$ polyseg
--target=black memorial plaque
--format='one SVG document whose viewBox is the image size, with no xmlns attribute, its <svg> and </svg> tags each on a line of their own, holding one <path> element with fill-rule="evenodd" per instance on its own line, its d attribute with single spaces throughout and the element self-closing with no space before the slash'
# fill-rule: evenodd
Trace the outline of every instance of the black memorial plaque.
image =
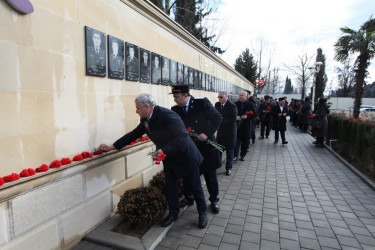
<svg viewBox="0 0 375 250">
<path fill-rule="evenodd" d="M 124 41 L 115 37 L 108 35 L 108 77 L 114 79 L 124 79 Z"/>
<path fill-rule="evenodd" d="M 187 85 L 188 85 L 189 81 L 189 77 L 188 73 L 189 67 L 186 65 L 184 65 L 184 84 Z"/>
<path fill-rule="evenodd" d="M 162 84 L 165 85 L 169 85 L 170 71 L 170 59 L 167 58 L 163 56 L 161 56 L 162 64 Z"/>
<path fill-rule="evenodd" d="M 177 65 L 177 85 L 181 85 L 184 84 L 184 66 L 183 64 L 178 62 Z"/>
<path fill-rule="evenodd" d="M 151 65 L 150 60 L 150 53 L 148 50 L 141 48 L 140 49 L 140 63 L 141 61 L 140 70 L 140 82 L 145 83 L 150 83 L 151 79 L 150 66 Z"/>
<path fill-rule="evenodd" d="M 138 81 L 139 77 L 139 70 L 138 51 L 139 47 L 133 44 L 127 42 L 125 43 L 126 59 L 126 80 L 134 81 Z"/>
<path fill-rule="evenodd" d="M 99 31 L 95 29 L 85 26 L 85 39 L 86 61 L 86 75 L 105 77 L 106 75 L 106 48 L 105 33 Z"/>
<path fill-rule="evenodd" d="M 152 68 L 151 83 L 154 84 L 160 84 L 161 82 L 161 74 L 160 59 L 160 55 L 157 54 L 152 52 L 151 55 L 152 65 L 151 70 Z"/>
<path fill-rule="evenodd" d="M 173 60 L 170 60 L 170 85 L 172 86 L 177 84 L 177 62 Z"/>
</svg>

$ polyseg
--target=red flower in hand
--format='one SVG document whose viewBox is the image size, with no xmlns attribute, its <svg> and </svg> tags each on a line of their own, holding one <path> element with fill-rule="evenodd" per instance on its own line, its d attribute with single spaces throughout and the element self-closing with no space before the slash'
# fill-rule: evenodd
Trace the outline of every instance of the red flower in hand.
<svg viewBox="0 0 375 250">
<path fill-rule="evenodd" d="M 6 182 L 12 182 L 18 180 L 20 178 L 18 174 L 14 173 L 11 174 L 3 177 L 3 180 Z"/>
<path fill-rule="evenodd" d="M 1 186 L 5 183 L 4 179 L 0 177 L 0 186 Z"/>
<path fill-rule="evenodd" d="M 61 160 L 61 164 L 64 165 L 66 165 L 71 164 L 71 160 L 68 158 L 62 158 Z"/>
<path fill-rule="evenodd" d="M 191 127 L 188 127 L 187 130 L 187 132 L 190 132 L 191 131 Z"/>
<path fill-rule="evenodd" d="M 250 114 L 253 115 L 254 114 L 253 111 L 250 111 Z"/>
<path fill-rule="evenodd" d="M 35 175 L 35 173 L 34 169 L 30 168 L 28 169 L 21 170 L 23 171 L 20 173 L 21 178 L 22 177 L 26 177 L 30 176 Z"/>
<path fill-rule="evenodd" d="M 267 110 L 271 110 L 271 107 L 269 106 L 268 105 Z"/>
<path fill-rule="evenodd" d="M 83 160 L 83 156 L 80 154 L 75 156 L 74 155 L 73 161 L 79 161 Z"/>
<path fill-rule="evenodd" d="M 45 172 L 49 170 L 49 168 L 46 164 L 42 164 L 40 167 L 36 168 L 36 172 Z"/>
<path fill-rule="evenodd" d="M 312 119 L 312 116 L 310 115 L 309 114 L 308 119 Z"/>
<path fill-rule="evenodd" d="M 51 162 L 50 167 L 51 168 L 60 168 L 62 165 L 61 161 L 57 160 L 55 160 Z"/>
</svg>

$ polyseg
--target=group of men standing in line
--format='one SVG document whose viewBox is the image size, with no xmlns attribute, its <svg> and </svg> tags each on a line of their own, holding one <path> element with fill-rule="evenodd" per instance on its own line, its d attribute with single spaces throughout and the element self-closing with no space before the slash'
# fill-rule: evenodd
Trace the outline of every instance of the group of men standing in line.
<svg viewBox="0 0 375 250">
<path fill-rule="evenodd" d="M 288 144 L 285 140 L 286 116 L 288 109 L 284 104 L 284 99 L 279 101 L 279 105 L 272 106 L 270 112 L 268 103 L 264 105 L 249 97 L 246 91 L 240 92 L 238 101 L 234 103 L 229 100 L 227 92 L 223 91 L 219 93 L 217 102 L 214 107 L 207 98 L 196 98 L 190 95 L 188 85 L 171 86 L 174 100 L 177 105 L 173 106 L 171 110 L 156 105 L 154 98 L 148 94 L 139 94 L 135 100 L 136 111 L 141 118 L 138 126 L 133 130 L 116 141 L 113 145 L 101 144 L 100 149 L 106 151 L 122 148 L 146 133 L 156 146 L 158 154 L 162 152 L 167 155 L 163 161 L 166 183 L 166 196 L 169 208 L 169 214 L 163 221 L 161 225 L 167 227 L 177 220 L 181 208 L 192 205 L 196 202 L 199 216 L 198 227 L 204 229 L 207 225 L 207 206 L 200 179 L 201 174 L 205 179 L 212 211 L 216 214 L 220 212 L 219 199 L 219 190 L 216 169 L 221 167 L 222 160 L 221 152 L 207 142 L 208 139 L 224 146 L 227 154 L 226 169 L 226 175 L 230 175 L 233 163 L 239 157 L 244 162 L 251 138 L 255 144 L 255 132 L 256 122 L 260 110 L 262 118 L 272 113 L 275 127 L 275 143 L 278 142 L 278 132 L 280 131 L 283 144 Z M 184 199 L 179 202 L 177 184 L 179 178 L 183 178 Z M 269 134 L 269 119 L 262 121 L 262 128 L 266 128 L 266 138 Z M 198 137 L 189 137 L 187 127 L 196 133 Z"/>
</svg>

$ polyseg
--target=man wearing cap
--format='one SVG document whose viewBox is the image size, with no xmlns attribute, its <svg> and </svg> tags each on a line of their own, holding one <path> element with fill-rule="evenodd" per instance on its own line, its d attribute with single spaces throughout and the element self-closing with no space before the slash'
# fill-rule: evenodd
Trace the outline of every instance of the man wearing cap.
<svg viewBox="0 0 375 250">
<path fill-rule="evenodd" d="M 221 166 L 220 152 L 209 144 L 205 142 L 207 139 L 216 142 L 214 135 L 222 120 L 222 117 L 219 112 L 215 109 L 207 98 L 195 98 L 189 94 L 189 85 L 178 85 L 176 86 L 172 86 L 172 94 L 177 105 L 172 107 L 172 110 L 176 112 L 183 120 L 186 128 L 191 128 L 191 130 L 198 134 L 198 137 L 193 139 L 204 159 L 200 167 L 200 173 L 203 174 L 206 182 L 212 209 L 214 213 L 219 213 L 220 209 L 218 202 L 219 202 L 218 194 L 219 194 L 218 182 L 216 173 L 216 169 Z M 180 202 L 181 207 L 188 205 L 193 205 L 193 201 L 191 193 L 189 193 L 184 190 L 185 199 Z"/>
<path fill-rule="evenodd" d="M 272 108 L 273 120 L 273 124 L 272 129 L 275 130 L 275 139 L 274 143 L 277 144 L 279 139 L 279 131 L 281 136 L 282 141 L 282 145 L 284 146 L 288 143 L 285 138 L 286 125 L 287 119 L 286 121 L 286 117 L 288 114 L 288 108 L 285 104 L 285 100 L 283 96 L 282 98 L 279 98 L 279 103 Z"/>
<path fill-rule="evenodd" d="M 264 102 L 260 105 L 259 111 L 259 115 L 261 123 L 261 128 L 260 135 L 259 139 L 264 139 L 264 134 L 266 138 L 268 138 L 270 133 L 271 128 L 272 112 L 271 114 L 272 107 L 270 103 L 270 99 L 268 95 L 267 94 L 264 98 Z"/>
<path fill-rule="evenodd" d="M 162 222 L 162 227 L 167 227 L 177 220 L 180 210 L 179 206 L 177 184 L 179 178 L 183 178 L 187 181 L 184 189 L 193 194 L 196 202 L 199 215 L 199 219 L 198 224 L 199 228 L 205 228 L 207 224 L 206 203 L 200 179 L 198 167 L 203 160 L 203 158 L 196 146 L 188 135 L 185 127 L 180 117 L 170 110 L 156 105 L 154 98 L 148 94 L 144 93 L 138 95 L 135 100 L 136 112 L 140 117 L 140 123 L 136 128 L 119 139 L 113 145 L 103 144 L 99 145 L 101 150 L 108 151 L 115 149 L 121 149 L 139 137 L 146 133 L 155 145 L 159 155 L 162 151 L 166 156 L 163 162 L 166 184 L 166 197 L 169 209 L 169 214 Z"/>
</svg>

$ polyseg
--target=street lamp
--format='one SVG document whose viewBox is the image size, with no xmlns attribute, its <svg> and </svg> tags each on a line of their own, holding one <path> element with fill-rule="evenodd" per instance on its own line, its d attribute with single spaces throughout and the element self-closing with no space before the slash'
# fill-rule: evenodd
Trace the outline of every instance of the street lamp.
<svg viewBox="0 0 375 250">
<path fill-rule="evenodd" d="M 312 66 L 308 68 L 310 71 L 312 75 L 313 73 L 313 82 L 312 99 L 312 110 L 315 104 L 315 99 L 314 101 L 315 95 L 316 80 L 316 76 L 320 71 L 320 69 L 323 64 L 323 62 L 315 62 L 315 67 L 312 67 Z"/>
</svg>

